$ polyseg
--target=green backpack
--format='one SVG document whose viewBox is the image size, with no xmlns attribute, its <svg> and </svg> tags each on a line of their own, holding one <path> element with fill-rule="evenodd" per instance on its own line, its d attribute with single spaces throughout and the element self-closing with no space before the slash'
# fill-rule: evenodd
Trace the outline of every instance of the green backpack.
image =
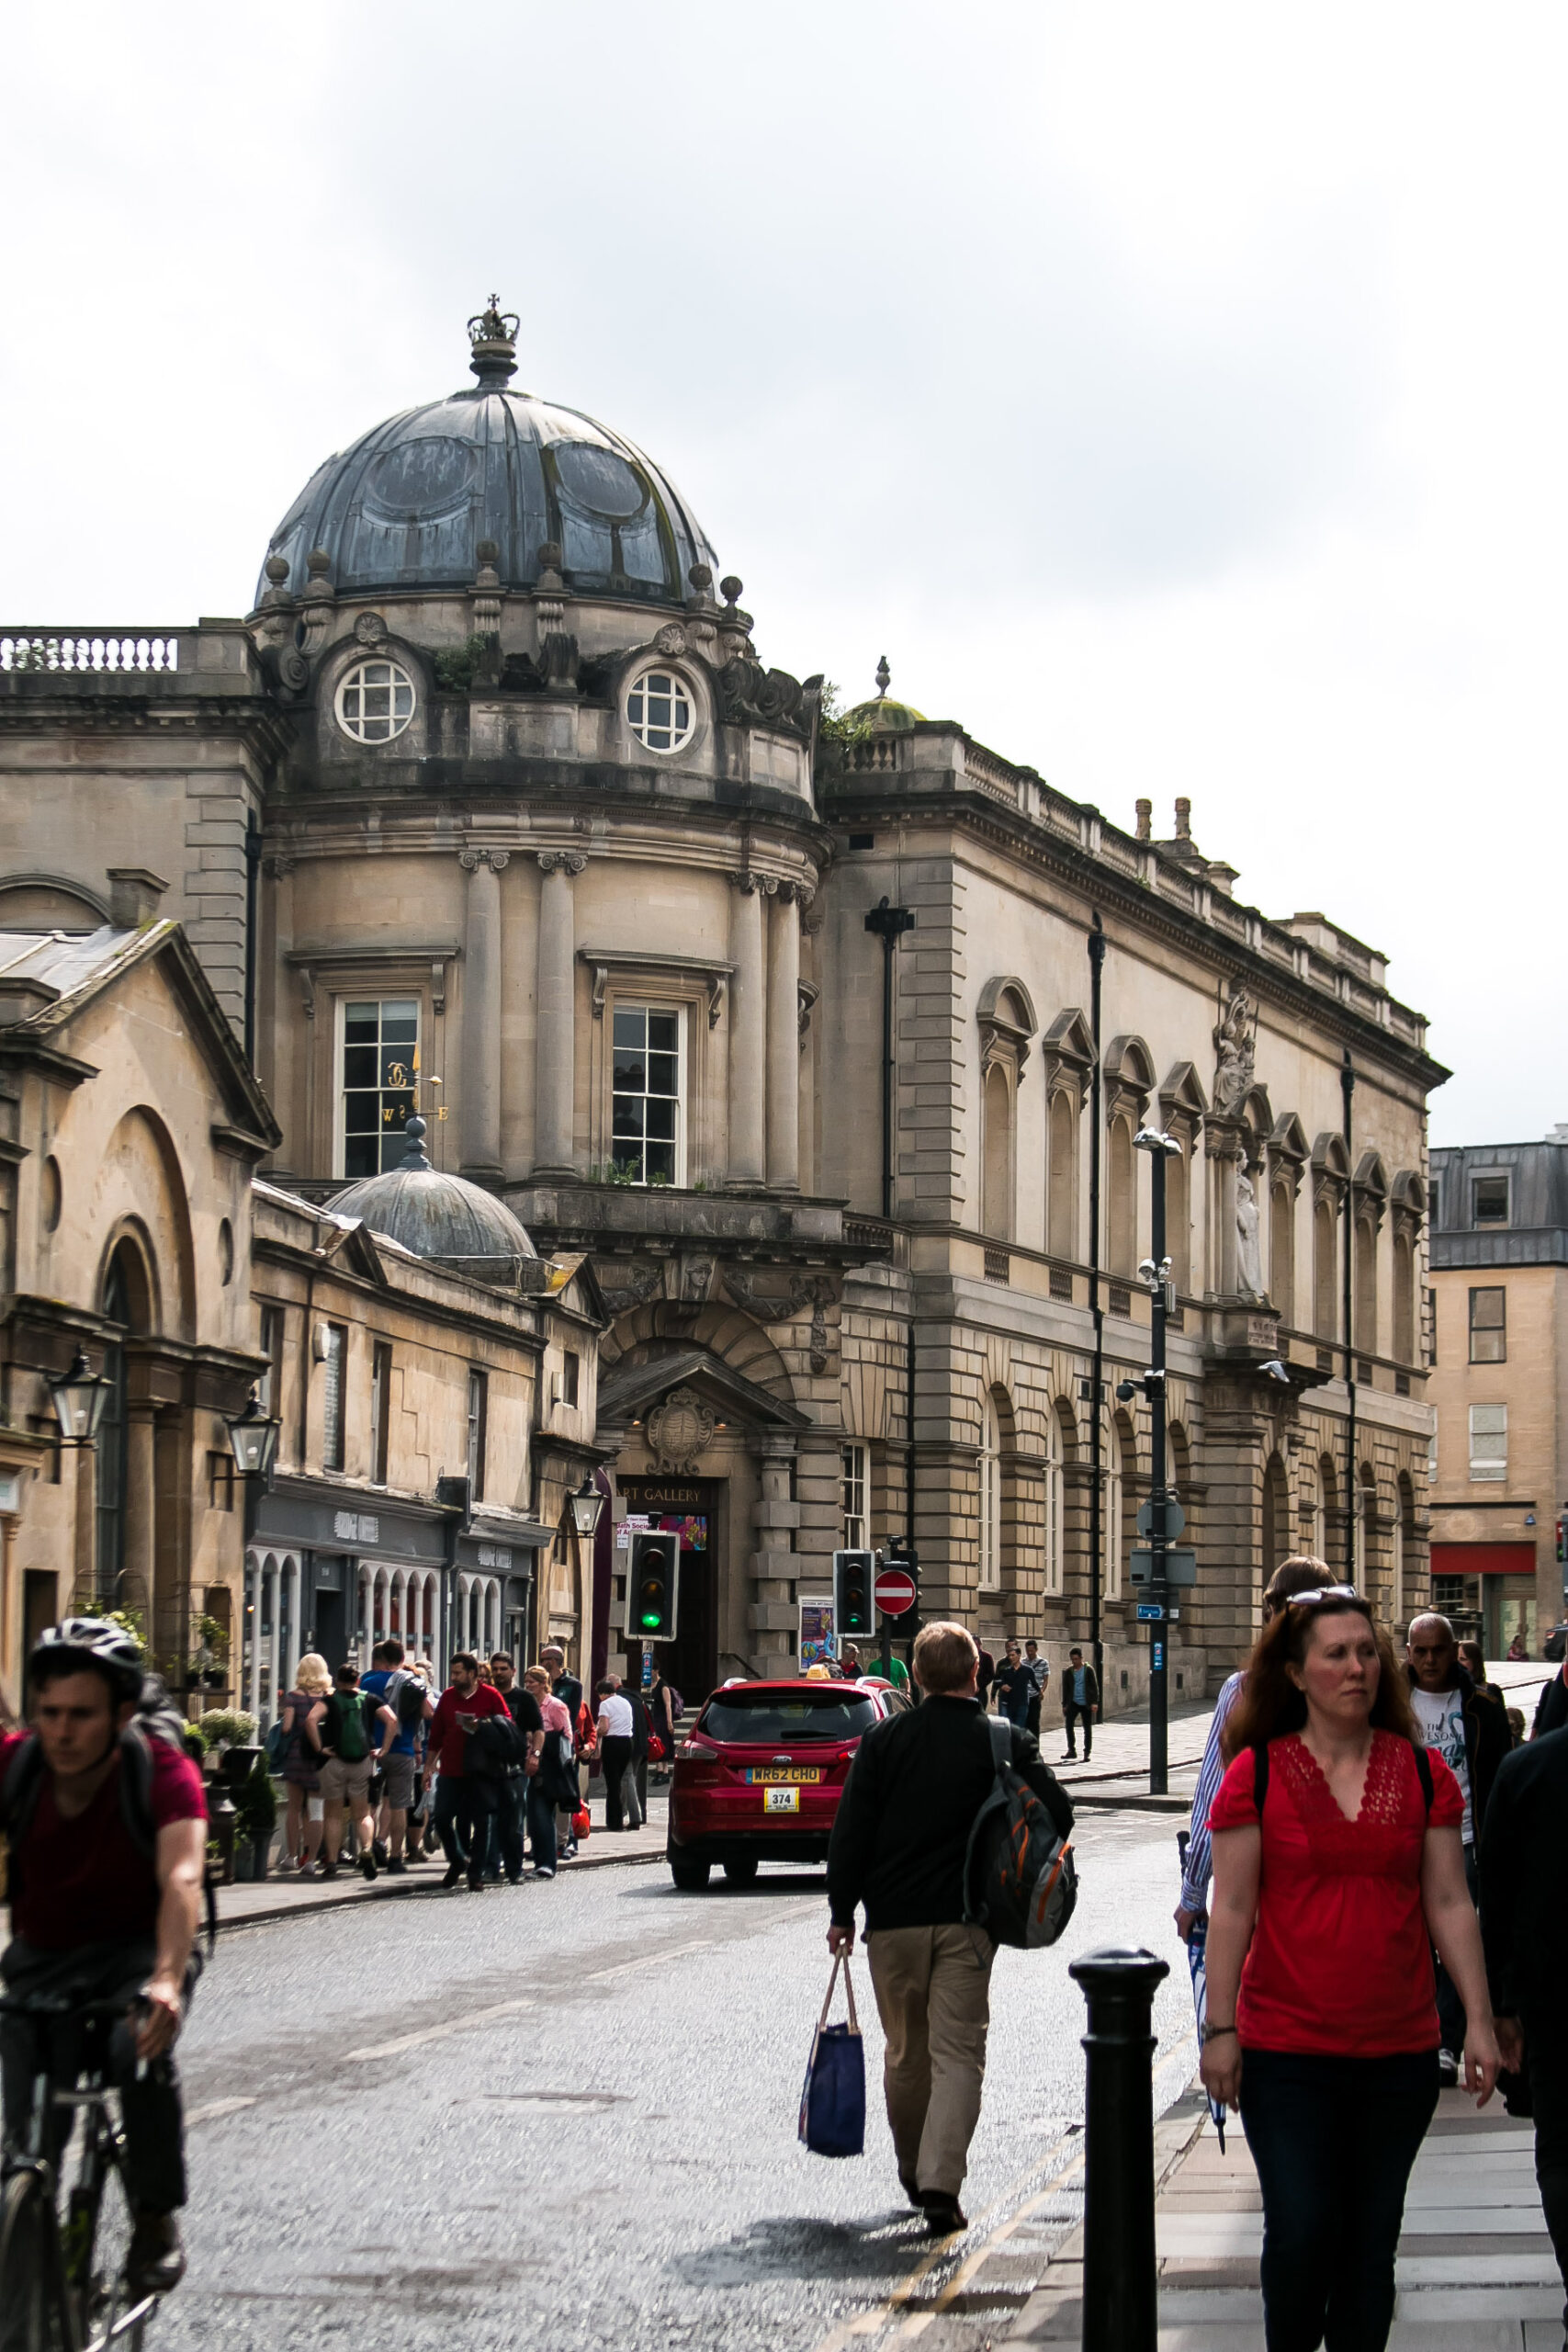
<svg viewBox="0 0 1568 2352">
<path fill-rule="evenodd" d="M 329 1712 L 333 1719 L 325 1727 L 328 1735 L 325 1744 L 333 1748 L 340 1760 L 352 1765 L 363 1760 L 369 1755 L 370 1745 L 366 1718 L 364 1699 L 358 1693 L 340 1691 L 333 1694 Z"/>
</svg>

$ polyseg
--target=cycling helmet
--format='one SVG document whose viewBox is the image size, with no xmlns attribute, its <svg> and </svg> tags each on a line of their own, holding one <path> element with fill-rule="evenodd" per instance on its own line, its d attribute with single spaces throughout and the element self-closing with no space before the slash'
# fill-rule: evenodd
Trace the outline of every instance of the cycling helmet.
<svg viewBox="0 0 1568 2352">
<path fill-rule="evenodd" d="M 86 1617 L 71 1617 L 42 1632 L 27 1662 L 29 1679 L 43 1667 L 61 1668 L 71 1662 L 103 1672 L 121 1699 L 139 1699 L 145 1674 L 141 1646 L 120 1627 L 107 1621 Z"/>
</svg>

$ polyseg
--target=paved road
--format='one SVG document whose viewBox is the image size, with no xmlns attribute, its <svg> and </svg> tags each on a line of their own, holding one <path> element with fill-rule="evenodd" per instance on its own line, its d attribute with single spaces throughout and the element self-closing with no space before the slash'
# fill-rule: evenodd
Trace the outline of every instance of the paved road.
<svg viewBox="0 0 1568 2352">
<path fill-rule="evenodd" d="M 193 2175 L 190 2277 L 158 2321 L 157 2345 L 289 2347 L 329 2339 L 389 2347 L 511 2346 L 811 2352 L 850 2318 L 874 2310 L 927 2250 L 897 2192 L 885 2123 L 874 2098 L 867 2157 L 834 2165 L 807 2155 L 794 2136 L 801 2074 L 827 1969 L 820 1873 L 768 1869 L 752 1890 L 678 1895 L 661 1868 L 643 1865 L 484 1894 L 411 1898 L 226 1933 L 185 2043 Z M 1172 1823 L 1157 1816 L 1099 1815 L 1081 1820 L 1082 1901 L 1066 1940 L 1049 1955 L 1001 1954 L 995 1973 L 990 2075 L 966 2200 L 978 2242 L 987 2209 L 1008 2210 L 1071 2163 L 1081 2110 L 1081 1998 L 1065 1975 L 1068 1960 L 1099 1944 L 1144 1941 L 1179 1960 L 1168 1922 L 1175 1885 Z M 1157 2004 L 1164 2105 L 1192 2073 L 1189 1987 L 1178 1964 Z M 1078 2215 L 1070 2184 L 1031 2217 L 1039 2256 Z M 876 2086 L 881 2042 L 861 1963 L 869 2071 Z"/>
</svg>

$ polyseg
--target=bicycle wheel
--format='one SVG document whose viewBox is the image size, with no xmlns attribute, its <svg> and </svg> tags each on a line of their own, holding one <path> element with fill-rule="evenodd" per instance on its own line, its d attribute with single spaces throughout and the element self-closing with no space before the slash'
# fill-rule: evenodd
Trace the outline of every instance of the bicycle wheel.
<svg viewBox="0 0 1568 2352">
<path fill-rule="evenodd" d="M 81 2312 L 81 2337 L 86 2347 L 107 2343 L 130 2352 L 140 2352 L 149 2298 L 132 2299 L 124 2278 L 132 2233 L 132 2216 L 120 2167 L 118 2137 L 97 2152 L 102 2169 L 97 2180 L 96 2222 L 90 2248 L 86 2250 L 85 2286 Z"/>
<path fill-rule="evenodd" d="M 44 2180 L 34 2172 L 17 2172 L 6 2181 L 0 2202 L 0 2352 L 69 2352 L 69 2339 L 57 2301 L 58 2274 L 54 2243 L 54 2219 Z"/>
</svg>

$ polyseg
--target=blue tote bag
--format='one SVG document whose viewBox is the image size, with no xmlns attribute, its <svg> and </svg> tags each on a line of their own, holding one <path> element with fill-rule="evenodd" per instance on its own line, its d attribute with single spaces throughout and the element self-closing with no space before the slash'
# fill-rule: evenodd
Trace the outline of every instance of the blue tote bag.
<svg viewBox="0 0 1568 2352">
<path fill-rule="evenodd" d="M 857 2019 L 848 1954 L 836 1955 L 807 2065 L 799 2111 L 798 2138 L 812 2153 L 829 2157 L 859 2156 L 863 2151 L 865 2108 L 863 2047 Z M 828 2018 L 840 1966 L 843 1967 L 849 2021 L 829 2026 Z"/>
</svg>

